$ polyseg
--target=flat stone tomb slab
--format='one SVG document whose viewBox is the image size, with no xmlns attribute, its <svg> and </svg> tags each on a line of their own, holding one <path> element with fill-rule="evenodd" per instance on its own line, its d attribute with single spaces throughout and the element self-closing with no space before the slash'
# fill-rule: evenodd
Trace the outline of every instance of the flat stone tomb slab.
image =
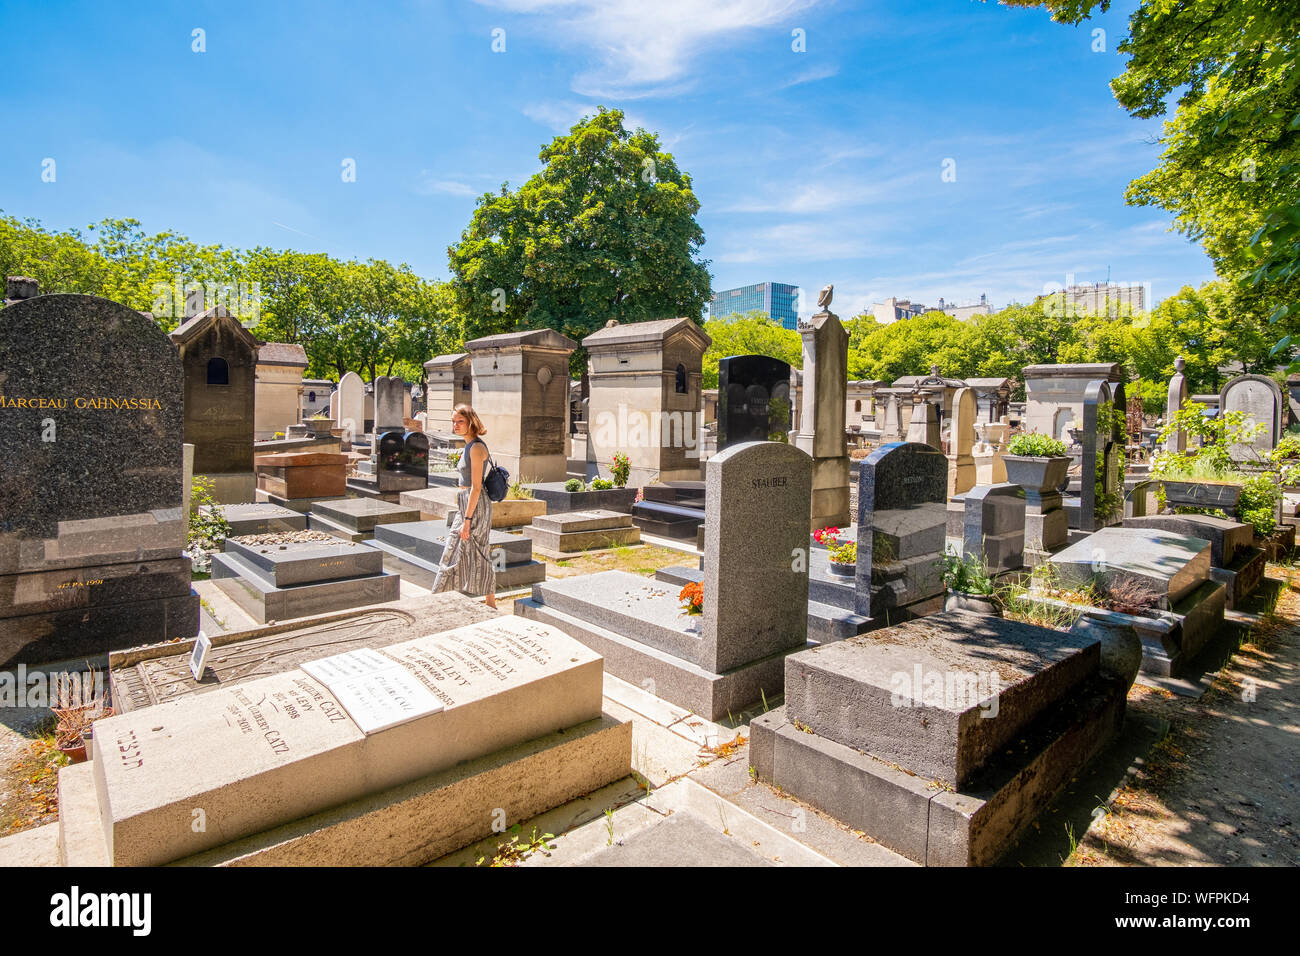
<svg viewBox="0 0 1300 956">
<path fill-rule="evenodd" d="M 632 516 L 628 514 L 605 510 L 589 510 L 538 516 L 533 519 L 532 526 L 542 530 L 558 533 L 569 533 L 633 527 Z"/>
<path fill-rule="evenodd" d="M 377 524 L 407 522 L 419 519 L 420 514 L 418 510 L 376 499 L 364 498 L 352 498 L 315 503 L 312 508 L 313 512 L 329 520 L 358 532 L 372 531 Z"/>
<path fill-rule="evenodd" d="M 819 735 L 948 786 L 963 788 L 983 765 L 1035 719 L 1100 671 L 1100 644 L 1094 640 L 983 615 L 944 613 L 803 651 L 786 658 L 786 705 L 789 716 Z"/>
<path fill-rule="evenodd" d="M 302 513 L 267 502 L 230 505 L 221 506 L 221 510 L 226 520 L 231 525 L 231 537 L 268 533 L 284 530 L 306 530 L 306 516 Z"/>
<path fill-rule="evenodd" d="M 702 638 L 702 615 L 687 615 L 678 598 L 680 587 L 663 584 L 622 571 L 608 571 L 534 585 L 533 598 L 545 606 L 576 617 L 694 664 L 702 664 L 704 650 Z"/>
<path fill-rule="evenodd" d="M 103 756 L 93 762 L 96 790 L 112 865 L 158 865 L 235 840 L 499 750 L 600 717 L 603 667 L 599 656 L 550 626 L 509 616 L 373 650 L 397 664 L 443 707 L 367 736 L 330 687 L 300 668 L 242 684 L 100 720 L 96 738 L 104 742 Z M 203 808 L 208 826 L 199 832 L 192 826 L 194 808 Z M 346 682 L 346 667 L 332 669 Z"/>
<path fill-rule="evenodd" d="M 1106 527 L 1052 556 L 1050 561 L 1057 569 L 1064 585 L 1083 585 L 1098 577 L 1109 584 L 1126 579 L 1154 592 L 1159 599 L 1159 607 L 1167 609 L 1195 590 L 1209 575 L 1211 564 L 1211 545 L 1208 540 L 1155 529 Z"/>
<path fill-rule="evenodd" d="M 450 530 L 444 523 L 433 521 L 412 521 L 380 525 L 375 527 L 375 540 L 389 544 L 432 563 L 440 562 Z M 506 565 L 526 563 L 532 559 L 532 543 L 528 538 L 493 530 L 489 535 L 489 546 L 493 553 L 500 550 L 503 554 Z"/>
<path fill-rule="evenodd" d="M 307 617 L 312 615 L 398 600 L 400 593 L 400 576 L 386 572 L 360 576 L 294 584 L 286 587 L 277 587 L 265 569 L 253 564 L 236 550 L 212 555 L 212 581 L 256 621 L 263 623 Z"/>
<path fill-rule="evenodd" d="M 1254 547 L 1254 532 L 1250 525 L 1210 515 L 1176 515 L 1152 515 L 1125 519 L 1124 528 L 1142 528 L 1166 531 L 1183 536 L 1207 539 L 1211 544 L 1211 561 L 1214 567 L 1225 568 L 1230 567 L 1238 551 Z"/>
<path fill-rule="evenodd" d="M 237 554 L 262 570 L 274 585 L 281 588 L 297 585 L 382 574 L 382 554 L 366 547 L 352 544 L 321 544 L 306 542 L 281 545 L 248 545 L 233 539 L 227 539 L 225 546 L 227 552 Z"/>
<path fill-rule="evenodd" d="M 301 667 L 303 662 L 320 658 L 323 645 L 336 652 L 388 644 L 495 618 L 496 614 L 479 601 L 458 593 L 445 593 L 404 602 L 402 608 L 389 607 L 360 610 L 343 618 L 265 632 L 261 628 L 218 637 L 210 654 L 203 684 L 192 681 L 189 665 L 191 646 L 167 644 L 110 654 L 109 679 L 116 714 L 187 696 L 202 694 Z"/>
</svg>

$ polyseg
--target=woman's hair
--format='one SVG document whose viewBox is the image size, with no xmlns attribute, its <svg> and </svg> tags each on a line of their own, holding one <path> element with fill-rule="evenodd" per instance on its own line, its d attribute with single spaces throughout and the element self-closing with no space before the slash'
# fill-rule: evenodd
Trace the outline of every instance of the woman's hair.
<svg viewBox="0 0 1300 956">
<path fill-rule="evenodd" d="M 470 429 L 473 433 L 472 438 L 480 438 L 487 432 L 481 420 L 473 408 L 467 404 L 462 403 L 456 405 L 453 410 L 453 413 L 462 415 L 467 421 Z"/>
</svg>

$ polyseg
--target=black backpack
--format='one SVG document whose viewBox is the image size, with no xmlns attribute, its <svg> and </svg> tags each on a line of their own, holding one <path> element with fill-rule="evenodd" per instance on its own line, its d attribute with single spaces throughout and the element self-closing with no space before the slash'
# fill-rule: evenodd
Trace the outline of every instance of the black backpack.
<svg viewBox="0 0 1300 956">
<path fill-rule="evenodd" d="M 490 466 L 483 480 L 483 488 L 490 500 L 497 502 L 504 500 L 509 490 L 510 476 L 508 471 L 494 463 L 489 456 L 488 464 Z M 468 447 L 464 451 L 468 455 Z M 485 450 L 487 447 L 484 441 Z"/>
</svg>

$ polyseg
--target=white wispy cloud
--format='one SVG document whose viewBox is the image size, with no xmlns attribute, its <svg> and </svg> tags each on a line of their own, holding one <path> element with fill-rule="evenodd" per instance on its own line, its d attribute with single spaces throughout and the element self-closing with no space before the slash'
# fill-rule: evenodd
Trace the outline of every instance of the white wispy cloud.
<svg viewBox="0 0 1300 956">
<path fill-rule="evenodd" d="M 575 50 L 588 50 L 593 65 L 574 76 L 572 87 L 575 92 L 596 98 L 623 99 L 671 95 L 687 89 L 697 66 L 707 60 L 707 50 L 733 42 L 744 32 L 786 23 L 790 17 L 817 4 L 818 0 L 715 0 L 705 3 L 694 0 L 660 0 L 652 4 L 642 0 L 477 0 L 482 4 L 518 14 L 540 15 L 532 23 L 558 43 Z"/>
<path fill-rule="evenodd" d="M 422 177 L 416 188 L 416 192 L 422 195 L 433 195 L 438 194 L 462 197 L 471 197 L 479 195 L 483 191 L 460 181 L 447 179 L 437 179 L 427 173 L 422 173 Z"/>
<path fill-rule="evenodd" d="M 839 74 L 839 67 L 831 64 L 824 64 L 804 71 L 778 86 L 778 89 L 785 89 L 799 85 L 830 78 Z"/>
</svg>

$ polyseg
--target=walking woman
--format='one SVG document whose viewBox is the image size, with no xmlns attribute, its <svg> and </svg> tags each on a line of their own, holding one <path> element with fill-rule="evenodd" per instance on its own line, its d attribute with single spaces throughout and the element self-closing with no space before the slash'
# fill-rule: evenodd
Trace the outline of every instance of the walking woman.
<svg viewBox="0 0 1300 956">
<path fill-rule="evenodd" d="M 495 576 L 489 539 L 491 524 L 492 500 L 486 493 L 483 484 L 487 469 L 488 451 L 481 437 L 485 431 L 483 424 L 471 406 L 459 403 L 453 410 L 452 425 L 454 433 L 466 440 L 459 462 L 458 515 L 449 533 L 433 590 L 439 592 L 458 590 L 471 595 L 486 595 L 486 606 L 496 609 Z"/>
</svg>

